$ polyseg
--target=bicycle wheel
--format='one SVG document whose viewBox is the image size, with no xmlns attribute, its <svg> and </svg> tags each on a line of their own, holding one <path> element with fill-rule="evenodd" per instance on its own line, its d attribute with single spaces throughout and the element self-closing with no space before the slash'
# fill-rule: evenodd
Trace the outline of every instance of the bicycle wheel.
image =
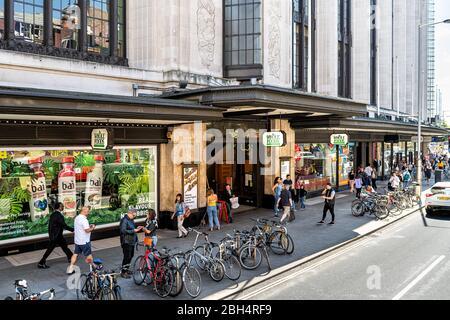
<svg viewBox="0 0 450 320">
<path fill-rule="evenodd" d="M 220 260 L 214 259 L 209 267 L 209 274 L 212 279 L 217 282 L 219 282 L 224 278 L 225 274 L 225 268 L 223 264 Z"/>
<path fill-rule="evenodd" d="M 235 281 L 239 279 L 241 275 L 242 269 L 238 259 L 234 256 L 231 254 L 225 254 L 223 258 L 221 260 L 224 266 L 225 275 L 230 279 L 230 280 Z"/>
<path fill-rule="evenodd" d="M 173 278 L 174 282 L 173 287 L 170 293 L 171 298 L 172 297 L 175 297 L 179 295 L 181 293 L 183 289 L 183 284 L 182 273 L 177 267 L 176 269 L 172 269 Z"/>
<path fill-rule="evenodd" d="M 262 256 L 260 251 L 256 246 L 252 245 L 245 245 L 241 250 L 239 256 L 239 260 L 241 264 L 242 267 L 248 270 L 253 270 L 257 269 L 260 265 L 262 260 Z"/>
<path fill-rule="evenodd" d="M 194 255 L 194 259 L 197 265 L 201 270 L 205 270 L 206 266 L 206 261 L 202 259 L 201 258 L 200 256 L 204 257 L 208 257 L 210 252 L 210 251 L 207 244 L 203 244 L 205 245 L 198 246 L 195 250 L 199 255 Z"/>
<path fill-rule="evenodd" d="M 269 238 L 268 243 L 272 252 L 277 255 L 282 255 L 286 254 L 289 245 L 289 241 L 285 233 L 280 231 L 276 231 L 271 234 Z"/>
<path fill-rule="evenodd" d="M 93 282 L 92 277 L 89 276 L 85 274 L 82 274 L 78 280 L 77 287 L 76 291 L 78 300 L 93 300 L 95 295 Z"/>
<path fill-rule="evenodd" d="M 292 237 L 288 234 L 286 234 L 288 241 L 288 247 L 286 253 L 289 255 L 293 254 L 293 253 L 295 249 L 294 241 L 293 241 Z"/>
<path fill-rule="evenodd" d="M 186 266 L 183 271 L 183 281 L 184 287 L 186 291 L 192 298 L 196 298 L 200 294 L 202 285 L 201 281 L 201 277 L 199 271 L 195 268 L 191 266 Z"/>
<path fill-rule="evenodd" d="M 364 213 L 364 204 L 359 200 L 355 200 L 352 204 L 351 209 L 352 215 L 356 217 L 359 217 L 363 215 Z"/>
<path fill-rule="evenodd" d="M 374 213 L 377 218 L 377 219 L 382 220 L 386 219 L 389 215 L 389 211 L 386 203 L 377 203 L 374 209 Z"/>
<path fill-rule="evenodd" d="M 144 269 L 146 265 L 145 257 L 143 256 L 139 256 L 135 261 L 133 267 L 133 279 L 136 285 L 142 285 L 144 281 L 145 276 Z"/>
<path fill-rule="evenodd" d="M 156 292 L 159 297 L 164 298 L 168 296 L 171 292 L 173 287 L 173 274 L 170 269 L 164 266 L 158 269 L 155 273 L 155 277 L 153 281 L 154 283 L 154 288 Z"/>
<path fill-rule="evenodd" d="M 271 264 L 270 259 L 267 248 L 266 246 L 263 246 L 263 254 L 265 258 L 267 263 L 269 273 L 272 269 L 272 268 Z"/>
<path fill-rule="evenodd" d="M 99 293 L 98 299 L 101 300 L 107 301 L 111 301 L 115 300 L 115 295 L 112 289 L 108 287 L 105 287 L 101 289 Z"/>
<path fill-rule="evenodd" d="M 116 300 L 123 300 L 122 291 L 121 287 L 119 285 L 115 285 L 114 288 L 115 301 Z"/>
</svg>

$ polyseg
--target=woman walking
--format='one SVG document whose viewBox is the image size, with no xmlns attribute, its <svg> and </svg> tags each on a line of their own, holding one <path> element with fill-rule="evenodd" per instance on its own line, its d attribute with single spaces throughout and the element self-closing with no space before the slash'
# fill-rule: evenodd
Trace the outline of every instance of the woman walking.
<svg viewBox="0 0 450 320">
<path fill-rule="evenodd" d="M 213 231 L 215 226 L 219 231 L 220 229 L 220 225 L 218 217 L 217 204 L 218 198 L 213 189 L 209 189 L 207 193 L 207 210 L 208 218 L 210 229 L 210 231 Z"/>
<path fill-rule="evenodd" d="M 183 224 L 184 220 L 184 215 L 186 208 L 183 198 L 182 194 L 177 194 L 175 202 L 175 209 L 173 214 L 171 218 L 174 219 L 175 215 L 177 218 L 178 232 L 179 234 L 177 238 L 182 238 L 187 236 L 188 235 L 188 231 L 184 228 Z"/>
<path fill-rule="evenodd" d="M 306 207 L 305 203 L 306 197 L 308 193 L 305 188 L 305 185 L 302 183 L 299 190 L 298 191 L 298 195 L 301 208 L 300 206 L 301 211 L 306 209 Z"/>
<path fill-rule="evenodd" d="M 274 216 L 277 217 L 279 216 L 278 201 L 280 197 L 283 186 L 281 177 L 277 177 L 274 181 L 274 184 L 272 188 L 273 193 L 274 197 Z"/>
<path fill-rule="evenodd" d="M 355 174 L 353 168 L 348 175 L 349 182 L 350 186 L 350 190 L 352 194 L 355 190 L 354 191 L 355 179 Z"/>
<path fill-rule="evenodd" d="M 427 161 L 424 169 L 427 182 L 427 186 L 431 185 L 430 184 L 430 182 L 432 171 L 432 166 L 430 161 Z"/>
</svg>

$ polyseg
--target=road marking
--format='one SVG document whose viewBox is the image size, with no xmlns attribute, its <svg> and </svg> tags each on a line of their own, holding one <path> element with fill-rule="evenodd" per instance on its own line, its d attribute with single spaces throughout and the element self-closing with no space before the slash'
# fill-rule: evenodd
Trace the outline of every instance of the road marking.
<svg viewBox="0 0 450 320">
<path fill-rule="evenodd" d="M 399 300 L 410 290 L 418 283 L 429 273 L 441 262 L 445 259 L 445 256 L 441 256 L 438 258 L 420 274 L 407 286 L 399 293 L 391 300 Z"/>
<path fill-rule="evenodd" d="M 356 248 L 362 246 L 368 242 L 372 239 L 367 239 L 357 243 L 343 250 L 331 255 L 316 263 L 306 268 L 300 270 L 286 277 L 280 279 L 255 291 L 251 292 L 246 295 L 237 298 L 236 300 L 247 300 L 253 297 L 270 289 L 288 281 L 298 276 L 316 268 Z"/>
</svg>

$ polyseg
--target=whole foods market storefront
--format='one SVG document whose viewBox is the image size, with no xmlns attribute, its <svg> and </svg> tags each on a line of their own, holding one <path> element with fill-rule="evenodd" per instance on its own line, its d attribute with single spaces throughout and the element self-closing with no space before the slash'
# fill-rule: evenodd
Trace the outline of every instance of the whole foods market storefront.
<svg viewBox="0 0 450 320">
<path fill-rule="evenodd" d="M 158 215 L 173 208 L 173 193 L 182 192 L 181 177 L 176 183 L 172 181 L 182 166 L 173 163 L 170 158 L 171 151 L 176 143 L 171 143 L 171 133 L 180 127 L 191 128 L 196 120 L 219 120 L 222 116 L 221 109 L 183 101 L 170 101 L 152 98 L 111 96 L 29 89 L 20 90 L 0 88 L 0 256 L 42 248 L 47 241 L 48 220 L 56 202 L 62 202 L 66 208 L 63 213 L 68 224 L 72 226 L 74 218 L 83 206 L 91 206 L 90 222 L 99 226 L 91 238 L 96 239 L 118 235 L 119 221 L 130 207 L 138 210 L 138 221 L 143 221 L 149 209 L 154 209 Z M 99 145 L 94 132 L 109 132 L 104 146 Z M 198 172 L 199 182 L 206 178 L 206 168 Z M 162 194 L 158 190 L 169 190 L 170 195 Z M 198 208 L 205 206 L 200 198 Z M 69 241 L 74 236 L 68 232 Z"/>
</svg>

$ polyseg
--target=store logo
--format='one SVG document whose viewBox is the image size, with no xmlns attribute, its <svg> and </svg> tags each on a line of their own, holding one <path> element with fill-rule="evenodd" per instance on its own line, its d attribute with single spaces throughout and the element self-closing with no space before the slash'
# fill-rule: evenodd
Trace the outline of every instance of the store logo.
<svg viewBox="0 0 450 320">
<path fill-rule="evenodd" d="M 342 146 L 346 146 L 348 143 L 349 138 L 348 135 L 344 134 L 334 134 L 331 136 L 330 143 L 333 145 Z"/>
<path fill-rule="evenodd" d="M 267 132 L 263 134 L 263 145 L 266 147 L 277 148 L 282 147 L 286 145 L 286 134 L 282 131 L 278 132 Z"/>
<path fill-rule="evenodd" d="M 91 140 L 91 145 L 93 149 L 100 150 L 106 150 L 108 146 L 108 130 L 104 129 L 95 129 L 92 131 Z"/>
</svg>

